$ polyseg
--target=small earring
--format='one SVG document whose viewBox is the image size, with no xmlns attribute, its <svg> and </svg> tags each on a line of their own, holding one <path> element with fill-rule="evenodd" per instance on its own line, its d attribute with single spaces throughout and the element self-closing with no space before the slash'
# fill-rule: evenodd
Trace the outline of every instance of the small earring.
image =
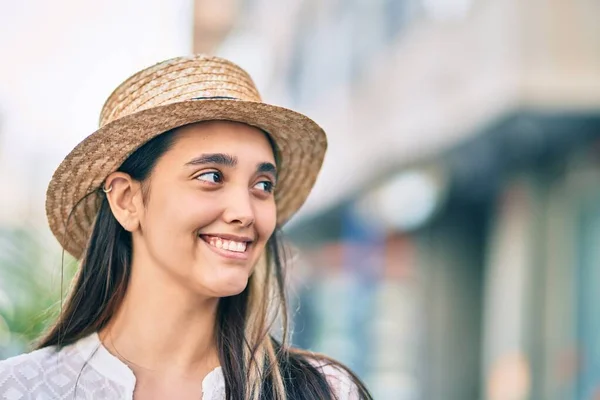
<svg viewBox="0 0 600 400">
<path fill-rule="evenodd" d="M 108 187 L 110 188 L 106 189 L 104 186 L 102 189 L 104 193 L 108 193 L 112 191 L 113 188 L 112 185 Z"/>
</svg>

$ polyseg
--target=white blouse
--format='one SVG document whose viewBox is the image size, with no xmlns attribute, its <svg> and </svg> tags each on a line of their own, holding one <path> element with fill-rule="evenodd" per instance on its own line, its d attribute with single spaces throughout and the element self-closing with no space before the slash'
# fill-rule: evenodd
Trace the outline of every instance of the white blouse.
<svg viewBox="0 0 600 400">
<path fill-rule="evenodd" d="M 57 351 L 53 346 L 45 348 L 11 358 L 0 362 L 0 400 L 30 400 L 133 399 L 136 378 L 130 368 L 106 349 L 99 340 L 99 336 L 95 333 Z M 358 400 L 357 389 L 348 376 L 334 366 L 320 366 L 333 390 L 340 400 Z M 202 400 L 225 400 L 225 383 L 221 368 L 218 367 L 207 375 L 202 382 Z"/>
</svg>

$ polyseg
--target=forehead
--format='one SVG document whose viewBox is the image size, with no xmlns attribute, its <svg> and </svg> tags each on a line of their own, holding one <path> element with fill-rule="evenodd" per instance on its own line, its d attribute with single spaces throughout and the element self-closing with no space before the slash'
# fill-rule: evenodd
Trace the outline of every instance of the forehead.
<svg viewBox="0 0 600 400">
<path fill-rule="evenodd" d="M 275 163 L 275 159 L 272 146 L 266 134 L 258 128 L 242 123 L 223 121 L 211 121 L 188 125 L 176 130 L 174 143 L 165 156 L 180 159 L 186 163 L 190 157 L 196 157 L 203 153 L 225 153 L 237 157 L 241 163 L 246 162 L 252 163 L 261 162 L 268 162 Z"/>
</svg>

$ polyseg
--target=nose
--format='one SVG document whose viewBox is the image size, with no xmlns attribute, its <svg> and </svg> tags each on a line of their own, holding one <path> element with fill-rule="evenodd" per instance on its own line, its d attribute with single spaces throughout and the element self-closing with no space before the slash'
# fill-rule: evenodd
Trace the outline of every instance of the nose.
<svg viewBox="0 0 600 400">
<path fill-rule="evenodd" d="M 223 217 L 225 222 L 243 227 L 251 226 L 255 220 L 254 210 L 252 206 L 250 195 L 247 190 L 233 190 L 228 193 L 228 197 L 225 209 L 224 208 Z"/>
</svg>

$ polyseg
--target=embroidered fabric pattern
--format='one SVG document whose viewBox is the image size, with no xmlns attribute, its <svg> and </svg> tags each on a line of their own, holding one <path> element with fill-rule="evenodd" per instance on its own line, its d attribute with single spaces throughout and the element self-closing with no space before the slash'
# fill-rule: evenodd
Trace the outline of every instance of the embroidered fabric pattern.
<svg viewBox="0 0 600 400">
<path fill-rule="evenodd" d="M 52 347 L 38 350 L 2 361 L 0 361 L 0 400 L 67 400 L 132 399 L 135 386 L 135 377 L 129 368 L 117 358 L 110 354 L 100 341 L 97 334 L 93 334 L 72 345 L 64 347 L 59 353 Z M 357 388 L 351 381 L 347 374 L 333 366 L 314 363 L 316 367 L 321 369 L 339 400 L 358 400 Z M 220 366 L 208 374 L 202 382 L 203 400 L 225 400 L 225 382 Z"/>
</svg>

